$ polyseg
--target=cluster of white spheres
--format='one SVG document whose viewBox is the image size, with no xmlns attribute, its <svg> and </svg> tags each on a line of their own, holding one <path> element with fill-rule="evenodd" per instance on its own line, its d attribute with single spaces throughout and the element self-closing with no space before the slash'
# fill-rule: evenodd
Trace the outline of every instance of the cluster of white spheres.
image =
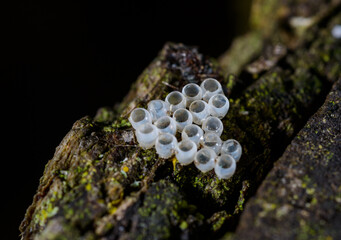
<svg viewBox="0 0 341 240">
<path fill-rule="evenodd" d="M 135 130 L 136 138 L 140 146 L 145 149 L 149 149 L 155 147 L 156 151 L 160 158 L 170 158 L 175 155 L 180 164 L 187 165 L 193 162 L 198 169 L 203 172 L 207 172 L 213 169 L 219 179 L 228 179 L 233 175 L 236 169 L 236 162 L 238 162 L 242 153 L 242 148 L 238 141 L 231 139 L 223 142 L 220 137 L 223 131 L 223 124 L 221 120 L 227 113 L 229 109 L 229 100 L 223 93 L 221 85 L 216 79 L 208 78 L 202 82 L 200 86 L 194 83 L 189 83 L 183 87 L 182 92 L 174 91 L 168 94 L 165 100 L 153 100 L 149 102 L 147 110 L 142 108 L 135 108 L 130 115 L 129 120 Z M 177 137 L 182 140 L 178 143 Z"/>
</svg>

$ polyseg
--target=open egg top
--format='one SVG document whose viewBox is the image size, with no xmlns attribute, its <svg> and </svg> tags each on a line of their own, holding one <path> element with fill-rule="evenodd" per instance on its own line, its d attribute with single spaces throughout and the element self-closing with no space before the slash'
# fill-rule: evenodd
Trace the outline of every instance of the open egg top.
<svg viewBox="0 0 341 240">
<path fill-rule="evenodd" d="M 184 86 L 182 90 L 170 92 L 165 99 L 165 101 L 158 99 L 153 100 L 148 103 L 148 110 L 141 108 L 134 109 L 131 113 L 129 119 L 135 131 L 136 138 L 140 146 L 145 149 L 155 147 L 156 151 L 160 158 L 171 158 L 175 155 L 178 161 L 182 165 L 188 165 L 194 162 L 195 166 L 202 172 L 208 172 L 214 169 L 216 174 L 219 179 L 228 179 L 235 173 L 236 165 L 240 158 L 242 153 L 242 148 L 238 141 L 231 139 L 223 142 L 220 137 L 224 129 L 222 120 L 226 115 L 230 106 L 228 98 L 224 95 L 221 84 L 215 79 L 209 78 L 202 81 L 200 86 L 194 83 L 190 83 Z"/>
</svg>

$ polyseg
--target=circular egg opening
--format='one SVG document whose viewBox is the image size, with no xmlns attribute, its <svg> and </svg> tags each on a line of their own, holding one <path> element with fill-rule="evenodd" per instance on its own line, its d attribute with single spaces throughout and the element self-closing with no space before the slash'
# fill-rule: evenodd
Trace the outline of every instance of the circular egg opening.
<svg viewBox="0 0 341 240">
<path fill-rule="evenodd" d="M 233 152 L 237 150 L 238 145 L 235 141 L 231 141 L 229 142 L 228 142 L 226 147 L 227 147 L 228 152 Z"/>
<path fill-rule="evenodd" d="M 140 126 L 139 131 L 143 134 L 148 134 L 152 132 L 154 130 L 152 125 L 150 124 L 143 124 L 145 125 L 141 125 L 141 128 Z"/>
<path fill-rule="evenodd" d="M 193 143 L 190 141 L 183 141 L 178 145 L 180 146 L 178 146 L 181 151 L 186 152 L 190 151 L 193 147 Z"/>
<path fill-rule="evenodd" d="M 173 139 L 172 135 L 164 134 L 165 135 L 160 135 L 158 140 L 160 144 L 164 145 L 168 145 L 172 143 Z"/>
<path fill-rule="evenodd" d="M 199 153 L 198 151 L 197 158 L 198 163 L 202 164 L 206 164 L 208 161 L 209 163 L 209 161 L 211 157 L 211 155 L 209 151 L 205 149 L 202 149 Z"/>
<path fill-rule="evenodd" d="M 204 137 L 204 143 L 206 146 L 211 147 L 216 146 L 219 141 L 219 137 L 215 134 L 211 133 L 213 134 L 206 134 Z"/>
<path fill-rule="evenodd" d="M 198 128 L 193 125 L 191 126 L 189 126 L 184 129 L 184 130 L 188 137 L 192 137 L 198 134 Z"/>
<path fill-rule="evenodd" d="M 197 113 L 198 113 L 202 112 L 205 108 L 205 103 L 203 101 L 197 100 L 199 101 L 195 101 L 192 103 L 191 104 L 189 110 L 190 108 L 190 111 Z"/>
<path fill-rule="evenodd" d="M 197 85 L 193 84 L 190 84 L 186 86 L 185 85 L 184 92 L 188 97 L 194 97 L 198 95 L 199 91 L 199 87 Z"/>
<path fill-rule="evenodd" d="M 218 85 L 216 81 L 217 80 L 211 79 L 207 79 L 204 84 L 204 88 L 208 91 L 213 92 L 217 90 L 218 89 Z"/>
<path fill-rule="evenodd" d="M 207 121 L 206 125 L 208 130 L 210 131 L 214 131 L 218 130 L 221 126 L 221 121 L 220 123 L 219 119 L 215 118 L 211 118 Z"/>
<path fill-rule="evenodd" d="M 135 109 L 132 114 L 132 118 L 134 122 L 139 122 L 143 120 L 144 118 L 145 120 L 146 114 L 145 110 L 141 109 Z"/>
<path fill-rule="evenodd" d="M 162 117 L 164 118 L 160 118 L 156 123 L 156 127 L 160 129 L 164 129 L 168 127 L 170 124 L 170 119 L 167 117 Z"/>
<path fill-rule="evenodd" d="M 221 95 L 217 95 L 213 97 L 212 102 L 213 106 L 217 108 L 221 108 L 226 105 L 226 101 L 227 102 L 225 97 Z"/>
<path fill-rule="evenodd" d="M 183 96 L 178 92 L 173 92 L 169 94 L 168 97 L 168 102 L 173 105 L 176 105 L 182 102 L 183 98 Z"/>
<path fill-rule="evenodd" d="M 218 160 L 218 166 L 224 169 L 227 169 L 231 167 L 233 163 L 233 159 L 229 156 L 227 155 L 223 155 L 220 158 L 219 162 Z"/>
<path fill-rule="evenodd" d="M 180 109 L 178 110 L 174 113 L 174 117 L 177 122 L 185 122 L 187 121 L 189 117 L 189 113 L 184 109 Z"/>
<path fill-rule="evenodd" d="M 162 102 L 158 100 L 155 100 L 151 102 L 151 106 L 156 110 L 161 110 L 163 107 L 163 103 Z"/>
</svg>

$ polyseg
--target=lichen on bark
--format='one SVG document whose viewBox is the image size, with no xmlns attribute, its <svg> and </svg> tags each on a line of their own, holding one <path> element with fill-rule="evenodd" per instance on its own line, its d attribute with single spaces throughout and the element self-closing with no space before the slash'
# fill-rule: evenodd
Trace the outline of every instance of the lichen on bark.
<svg viewBox="0 0 341 240">
<path fill-rule="evenodd" d="M 341 196 L 340 179 L 341 134 L 341 77 L 334 85 L 321 109 L 310 119 L 288 147 L 282 157 L 276 162 L 275 166 L 262 184 L 256 196 L 249 202 L 245 211 L 242 216 L 240 225 L 235 236 L 236 239 L 310 239 L 318 237 L 322 239 L 339 239 L 341 235 L 339 225 L 341 221 Z"/>
</svg>

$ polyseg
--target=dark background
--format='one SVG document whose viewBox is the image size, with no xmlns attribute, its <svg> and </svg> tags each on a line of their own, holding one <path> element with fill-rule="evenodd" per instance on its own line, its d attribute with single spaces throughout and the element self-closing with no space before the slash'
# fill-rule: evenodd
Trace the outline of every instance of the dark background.
<svg viewBox="0 0 341 240">
<path fill-rule="evenodd" d="M 2 35 L 5 42 L 1 56 L 3 60 L 1 75 L 2 95 L 6 96 L 2 101 L 2 119 L 7 122 L 2 125 L 6 144 L 2 149 L 2 199 L 3 217 L 1 239 L 16 239 L 19 233 L 18 228 L 27 208 L 31 203 L 46 163 L 53 156 L 55 149 L 75 121 L 86 115 L 94 116 L 97 109 L 103 106 L 112 106 L 123 98 L 128 91 L 131 84 L 152 60 L 167 41 L 179 42 L 198 46 L 200 52 L 210 56 L 217 57 L 227 49 L 233 37 L 247 31 L 250 0 L 236 1 L 223 0 L 207 1 L 146 1 L 130 0 L 105 3 L 98 1 L 76 3 L 55 1 L 47 1 L 40 3 L 27 0 L 12 7 L 6 17 Z"/>
</svg>

